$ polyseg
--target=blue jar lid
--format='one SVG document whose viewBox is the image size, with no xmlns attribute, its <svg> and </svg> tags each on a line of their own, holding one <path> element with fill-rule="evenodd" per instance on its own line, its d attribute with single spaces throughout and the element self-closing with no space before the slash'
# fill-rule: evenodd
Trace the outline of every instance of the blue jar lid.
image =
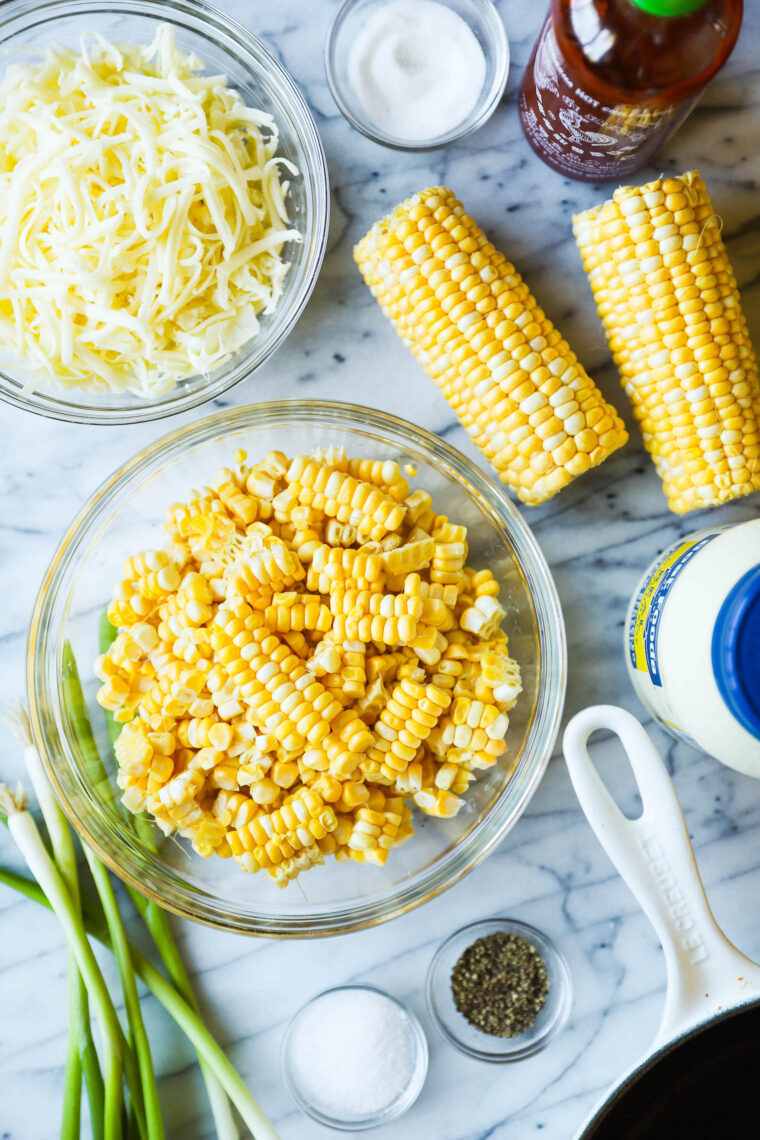
<svg viewBox="0 0 760 1140">
<path fill-rule="evenodd" d="M 716 682 L 722 697 L 732 714 L 749 733 L 760 740 L 760 564 L 746 573 L 735 585 L 726 598 L 718 614 L 712 638 L 712 663 Z"/>
</svg>

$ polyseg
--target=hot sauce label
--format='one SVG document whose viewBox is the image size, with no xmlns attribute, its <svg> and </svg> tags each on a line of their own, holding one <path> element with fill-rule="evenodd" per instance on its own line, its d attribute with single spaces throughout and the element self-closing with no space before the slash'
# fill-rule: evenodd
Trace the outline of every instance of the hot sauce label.
<svg viewBox="0 0 760 1140">
<path fill-rule="evenodd" d="M 533 61 L 534 105 L 527 99 L 524 90 L 520 95 L 520 110 L 526 135 L 539 152 L 556 161 L 570 173 L 609 177 L 611 168 L 633 159 L 644 144 L 650 144 L 654 134 L 665 134 L 670 130 L 677 111 L 684 109 L 684 103 L 659 107 L 601 103 L 578 86 L 560 51 L 551 20 L 548 16 L 539 36 Z"/>
</svg>

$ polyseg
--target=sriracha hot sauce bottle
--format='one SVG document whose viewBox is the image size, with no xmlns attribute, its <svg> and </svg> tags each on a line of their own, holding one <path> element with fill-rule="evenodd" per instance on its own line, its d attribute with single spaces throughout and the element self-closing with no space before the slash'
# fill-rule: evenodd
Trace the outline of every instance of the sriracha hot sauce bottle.
<svg viewBox="0 0 760 1140">
<path fill-rule="evenodd" d="M 576 180 L 600 181 L 617 179 L 645 165 L 686 118 L 703 89 L 728 58 L 740 31 L 743 0 L 553 0 L 525 72 L 519 94 L 519 111 L 523 130 L 534 151 L 552 168 Z"/>
</svg>

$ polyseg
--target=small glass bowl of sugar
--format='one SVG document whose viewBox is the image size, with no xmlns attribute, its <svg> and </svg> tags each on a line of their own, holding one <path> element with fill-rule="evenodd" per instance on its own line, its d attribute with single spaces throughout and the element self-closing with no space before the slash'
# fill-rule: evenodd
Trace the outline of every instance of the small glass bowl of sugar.
<svg viewBox="0 0 760 1140">
<path fill-rule="evenodd" d="M 344 0 L 330 26 L 325 47 L 325 69 L 330 90 L 343 116 L 356 129 L 377 143 L 401 150 L 413 151 L 443 147 L 476 131 L 488 120 L 503 96 L 509 69 L 509 46 L 503 24 L 491 0 Z"/>
<path fill-rule="evenodd" d="M 358 984 L 332 988 L 316 996 L 293 1017 L 284 1037 L 281 1060 L 284 1084 L 301 1109 L 321 1124 L 343 1131 L 358 1131 L 384 1124 L 402 1115 L 412 1106 L 423 1086 L 428 1068 L 428 1046 L 419 1020 L 401 1002 L 375 987 Z"/>
</svg>

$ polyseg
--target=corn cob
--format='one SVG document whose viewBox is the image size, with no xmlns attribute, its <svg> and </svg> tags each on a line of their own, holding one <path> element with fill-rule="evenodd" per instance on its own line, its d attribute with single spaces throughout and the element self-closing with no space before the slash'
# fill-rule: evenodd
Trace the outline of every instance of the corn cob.
<svg viewBox="0 0 760 1140">
<path fill-rule="evenodd" d="M 513 266 L 490 243 L 449 189 L 438 187 L 413 196 L 375 226 L 355 248 L 354 256 L 368 285 L 401 336 L 450 403 L 477 446 L 523 502 L 535 505 L 550 497 L 577 476 L 600 463 L 628 438 L 617 412 L 607 403 L 570 349 L 539 307 Z"/>
<path fill-rule="evenodd" d="M 608 202 L 574 217 L 575 235 L 613 355 L 672 510 L 678 513 L 719 504 L 760 489 L 760 385 L 757 367 L 731 266 L 721 236 L 721 226 L 699 173 L 691 171 L 678 178 L 658 179 L 642 187 L 621 187 Z"/>
<path fill-rule="evenodd" d="M 366 644 L 374 642 L 389 645 L 396 645 L 404 642 L 408 643 L 418 635 L 418 620 L 404 616 L 400 618 L 385 618 L 364 613 L 363 615 L 337 615 L 334 619 L 333 631 L 342 640 L 360 641 Z"/>
</svg>

